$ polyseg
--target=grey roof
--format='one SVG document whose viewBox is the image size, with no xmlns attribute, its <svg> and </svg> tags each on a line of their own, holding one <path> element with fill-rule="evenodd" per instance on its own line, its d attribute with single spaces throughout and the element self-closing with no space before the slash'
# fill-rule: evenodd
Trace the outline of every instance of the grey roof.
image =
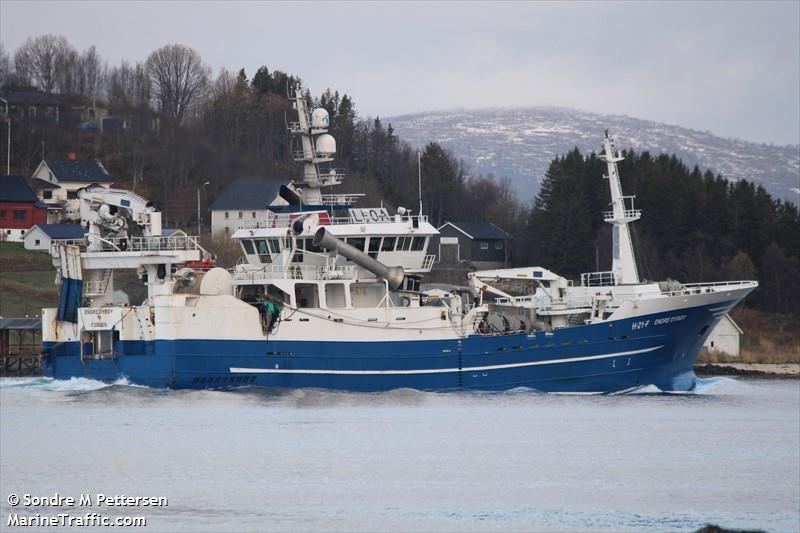
<svg viewBox="0 0 800 533">
<path fill-rule="evenodd" d="M 79 239 L 83 238 L 86 231 L 80 224 L 37 224 L 34 228 L 38 227 L 49 237 L 52 239 Z"/>
<path fill-rule="evenodd" d="M 476 222 L 448 222 L 439 228 L 440 230 L 449 224 L 462 232 L 472 239 L 497 240 L 514 239 L 511 235 L 492 223 Z"/>
<path fill-rule="evenodd" d="M 41 318 L 33 318 L 24 317 L 20 318 L 0 318 L 0 330 L 11 330 L 15 329 L 30 330 L 36 330 L 41 329 Z"/>
<path fill-rule="evenodd" d="M 211 205 L 209 210 L 265 209 L 276 197 L 283 182 L 278 180 L 237 180 L 229 185 L 217 199 Z"/>
<path fill-rule="evenodd" d="M 59 102 L 59 98 L 53 95 L 34 90 L 0 90 L 0 99 L 7 101 L 9 105 L 57 105 Z"/>
<path fill-rule="evenodd" d="M 62 187 L 57 184 L 38 178 L 33 178 L 30 184 L 38 189 L 57 189 Z"/>
<path fill-rule="evenodd" d="M 45 162 L 59 182 L 85 182 L 108 183 L 114 180 L 107 172 L 99 160 L 46 160 Z"/>
<path fill-rule="evenodd" d="M 22 176 L 8 175 L 6 176 L 0 176 L 0 201 L 9 202 L 31 202 L 35 203 L 39 200 L 36 195 Z"/>
</svg>

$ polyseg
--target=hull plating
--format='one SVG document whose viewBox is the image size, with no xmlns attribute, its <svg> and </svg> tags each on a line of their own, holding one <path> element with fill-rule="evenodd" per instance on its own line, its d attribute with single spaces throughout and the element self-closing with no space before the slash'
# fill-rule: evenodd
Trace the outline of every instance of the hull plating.
<svg viewBox="0 0 800 533">
<path fill-rule="evenodd" d="M 547 392 L 615 392 L 654 384 L 663 390 L 692 390 L 695 382 L 692 370 L 696 355 L 719 316 L 717 304 L 604 323 L 567 328 L 548 333 L 485 336 L 475 335 L 453 340 L 388 342 L 174 340 L 117 342 L 111 359 L 95 359 L 90 355 L 81 356 L 78 342 L 45 345 L 44 374 L 60 379 L 82 376 L 109 382 L 123 377 L 134 383 L 158 387 L 189 388 L 224 388 L 254 386 L 287 388 L 312 387 L 361 391 L 374 391 L 405 387 L 426 390 L 480 389 L 501 390 L 525 386 Z M 677 315 L 681 320 L 667 320 Z"/>
</svg>

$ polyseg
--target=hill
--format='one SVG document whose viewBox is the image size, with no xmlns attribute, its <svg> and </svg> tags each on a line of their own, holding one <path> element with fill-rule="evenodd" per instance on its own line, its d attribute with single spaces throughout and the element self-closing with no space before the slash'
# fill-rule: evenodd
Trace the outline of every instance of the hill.
<svg viewBox="0 0 800 533">
<path fill-rule="evenodd" d="M 438 142 L 469 164 L 473 173 L 510 177 L 515 189 L 526 199 L 533 197 L 538 190 L 545 172 L 553 158 L 577 147 L 583 152 L 598 151 L 603 130 L 608 129 L 616 138 L 618 147 L 643 152 L 674 154 L 690 167 L 696 165 L 720 174 L 732 182 L 744 179 L 760 184 L 774 197 L 800 204 L 800 146 L 775 146 L 719 137 L 709 133 L 618 115 L 606 115 L 557 107 L 537 107 L 525 109 L 501 109 L 422 113 L 388 118 L 398 135 L 416 147 L 418 126 L 422 143 Z"/>
</svg>

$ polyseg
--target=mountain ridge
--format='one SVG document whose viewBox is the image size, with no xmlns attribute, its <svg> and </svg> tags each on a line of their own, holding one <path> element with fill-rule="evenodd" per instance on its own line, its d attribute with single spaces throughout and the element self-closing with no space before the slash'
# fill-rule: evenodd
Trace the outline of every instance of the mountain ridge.
<svg viewBox="0 0 800 533">
<path fill-rule="evenodd" d="M 576 147 L 583 152 L 598 151 L 604 130 L 615 136 L 618 149 L 642 152 L 674 154 L 691 167 L 698 165 L 702 170 L 709 169 L 732 181 L 746 179 L 764 187 L 774 197 L 800 204 L 800 145 L 774 145 L 718 136 L 712 133 L 618 114 L 605 114 L 559 106 L 537 106 L 521 108 L 502 107 L 475 109 L 462 109 L 401 115 L 384 119 L 390 123 L 399 137 L 415 146 L 417 139 L 417 126 L 422 142 L 439 142 L 468 164 L 473 173 L 508 177 L 516 191 L 524 197 L 534 197 L 550 161 Z"/>
</svg>

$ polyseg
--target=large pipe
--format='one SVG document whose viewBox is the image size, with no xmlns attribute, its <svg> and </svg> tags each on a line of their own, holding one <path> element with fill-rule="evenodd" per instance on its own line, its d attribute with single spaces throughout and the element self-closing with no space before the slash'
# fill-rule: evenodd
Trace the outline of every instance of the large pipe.
<svg viewBox="0 0 800 533">
<path fill-rule="evenodd" d="M 404 278 L 404 270 L 401 266 L 388 267 L 374 259 L 360 250 L 342 241 L 327 231 L 325 227 L 321 227 L 316 232 L 312 243 L 316 246 L 335 251 L 346 258 L 379 277 L 387 281 L 391 290 L 396 290 L 402 285 Z"/>
</svg>

